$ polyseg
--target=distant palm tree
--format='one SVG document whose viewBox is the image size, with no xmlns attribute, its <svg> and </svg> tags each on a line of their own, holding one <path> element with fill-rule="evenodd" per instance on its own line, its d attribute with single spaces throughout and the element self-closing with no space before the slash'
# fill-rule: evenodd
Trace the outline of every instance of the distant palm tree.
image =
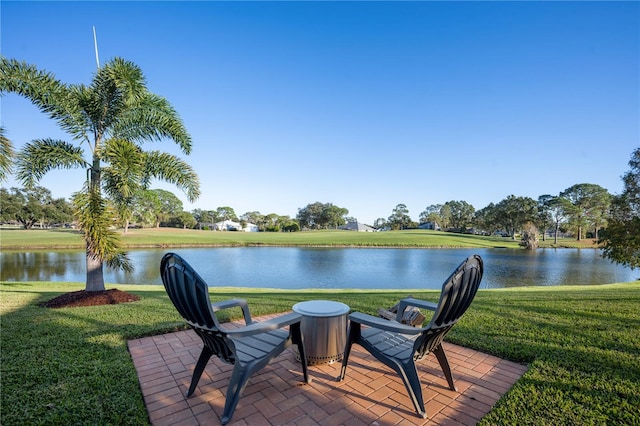
<svg viewBox="0 0 640 426">
<path fill-rule="evenodd" d="M 62 140 L 40 139 L 28 142 L 16 157 L 16 177 L 26 187 L 32 187 L 51 169 L 87 168 L 87 179 L 81 190 L 73 195 L 73 199 L 76 215 L 86 243 L 87 275 L 85 291 L 104 291 L 103 264 L 125 270 L 133 269 L 116 233 L 111 230 L 116 210 L 122 213 L 138 191 L 147 187 L 153 177 L 175 184 L 186 193 L 190 201 L 195 200 L 200 194 L 198 177 L 187 163 L 173 155 L 157 151 L 142 151 L 142 142 L 170 139 L 177 143 L 186 155 L 191 151 L 191 138 L 179 116 L 166 99 L 152 93 L 147 89 L 142 71 L 138 66 L 120 58 L 113 59 L 97 71 L 90 85 L 66 85 L 57 80 L 54 75 L 24 62 L 0 57 L 0 93 L 15 93 L 28 99 L 43 112 L 56 121 L 63 130 L 70 134 L 76 145 Z M 83 145 L 90 150 L 90 159 L 86 160 Z M 115 210 L 109 205 L 107 198 L 111 200 Z"/>
</svg>

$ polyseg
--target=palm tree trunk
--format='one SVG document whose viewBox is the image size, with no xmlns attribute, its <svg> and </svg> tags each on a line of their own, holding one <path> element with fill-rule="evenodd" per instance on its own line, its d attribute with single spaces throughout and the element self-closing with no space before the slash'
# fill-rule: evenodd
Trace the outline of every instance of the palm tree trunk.
<svg viewBox="0 0 640 426">
<path fill-rule="evenodd" d="M 86 261 L 87 270 L 85 291 L 104 291 L 105 289 L 103 273 L 103 261 L 91 253 L 87 242 Z M 100 195 L 100 185 L 101 175 L 100 160 L 98 156 L 94 154 L 93 165 L 91 169 L 90 191 L 95 191 Z"/>
<path fill-rule="evenodd" d="M 103 275 L 103 262 L 93 256 L 87 251 L 86 262 L 86 266 L 87 270 L 85 291 L 104 291 L 105 287 Z"/>
</svg>

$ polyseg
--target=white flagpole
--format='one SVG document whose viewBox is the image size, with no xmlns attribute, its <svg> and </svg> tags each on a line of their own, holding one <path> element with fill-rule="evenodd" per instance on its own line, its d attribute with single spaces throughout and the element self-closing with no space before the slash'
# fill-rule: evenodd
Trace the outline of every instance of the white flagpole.
<svg viewBox="0 0 640 426">
<path fill-rule="evenodd" d="M 96 61 L 98 69 L 100 68 L 98 52 L 97 40 L 95 26 L 93 26 L 93 30 L 94 42 L 95 49 Z"/>
</svg>

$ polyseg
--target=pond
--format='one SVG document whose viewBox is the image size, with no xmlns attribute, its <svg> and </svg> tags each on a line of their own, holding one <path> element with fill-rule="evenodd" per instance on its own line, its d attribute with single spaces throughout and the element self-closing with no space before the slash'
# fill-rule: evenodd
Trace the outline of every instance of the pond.
<svg viewBox="0 0 640 426">
<path fill-rule="evenodd" d="M 184 257 L 211 286 L 293 289 L 317 288 L 322 289 L 440 289 L 442 283 L 459 263 L 472 254 L 479 254 L 484 261 L 486 271 L 480 288 L 505 288 L 509 287 L 596 284 L 633 281 L 640 278 L 640 271 L 613 264 L 600 256 L 600 251 L 593 249 L 541 249 L 534 251 L 519 249 L 410 249 L 364 248 L 235 247 L 231 248 L 191 248 L 130 250 L 129 255 L 136 269 L 130 274 L 105 268 L 105 282 L 119 284 L 160 284 L 159 265 L 161 257 L 170 250 Z M 3 251 L 0 255 L 0 281 L 53 281 L 86 282 L 85 251 L 69 251 L 39 251 L 23 252 Z"/>
</svg>

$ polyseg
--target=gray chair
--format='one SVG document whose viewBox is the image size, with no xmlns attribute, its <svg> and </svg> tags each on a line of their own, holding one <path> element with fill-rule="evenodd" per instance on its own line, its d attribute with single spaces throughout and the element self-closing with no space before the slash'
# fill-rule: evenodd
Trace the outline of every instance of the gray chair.
<svg viewBox="0 0 640 426">
<path fill-rule="evenodd" d="M 289 313 L 267 321 L 259 322 L 252 320 L 249 308 L 245 300 L 237 299 L 224 301 L 212 304 L 209 299 L 208 286 L 186 261 L 174 253 L 167 253 L 161 260 L 160 272 L 164 286 L 172 302 L 180 314 L 203 341 L 203 348 L 194 370 L 187 397 L 192 395 L 209 359 L 215 355 L 223 361 L 234 365 L 227 391 L 225 405 L 221 421 L 222 425 L 228 423 L 232 417 L 241 395 L 250 377 L 265 366 L 288 347 L 293 344 L 297 345 L 301 360 L 304 382 L 310 383 L 307 371 L 307 365 L 300 327 L 301 314 Z M 221 325 L 216 315 L 220 310 L 236 307 L 242 308 L 245 325 L 238 328 Z M 289 325 L 289 331 L 283 330 Z"/>
<path fill-rule="evenodd" d="M 392 321 L 361 313 L 352 313 L 349 317 L 349 331 L 339 381 L 344 379 L 352 344 L 357 343 L 363 347 L 377 359 L 398 373 L 402 379 L 419 416 L 426 418 L 421 386 L 415 362 L 430 352 L 434 353 L 443 371 L 451 390 L 456 390 L 448 361 L 442 345 L 443 338 L 456 323 L 470 305 L 478 289 L 483 273 L 483 263 L 480 256 L 473 255 L 460 264 L 444 283 L 438 304 L 409 297 L 400 301 L 396 319 Z M 406 309 L 411 306 L 434 311 L 431 321 L 424 327 L 415 327 L 399 323 Z"/>
</svg>

